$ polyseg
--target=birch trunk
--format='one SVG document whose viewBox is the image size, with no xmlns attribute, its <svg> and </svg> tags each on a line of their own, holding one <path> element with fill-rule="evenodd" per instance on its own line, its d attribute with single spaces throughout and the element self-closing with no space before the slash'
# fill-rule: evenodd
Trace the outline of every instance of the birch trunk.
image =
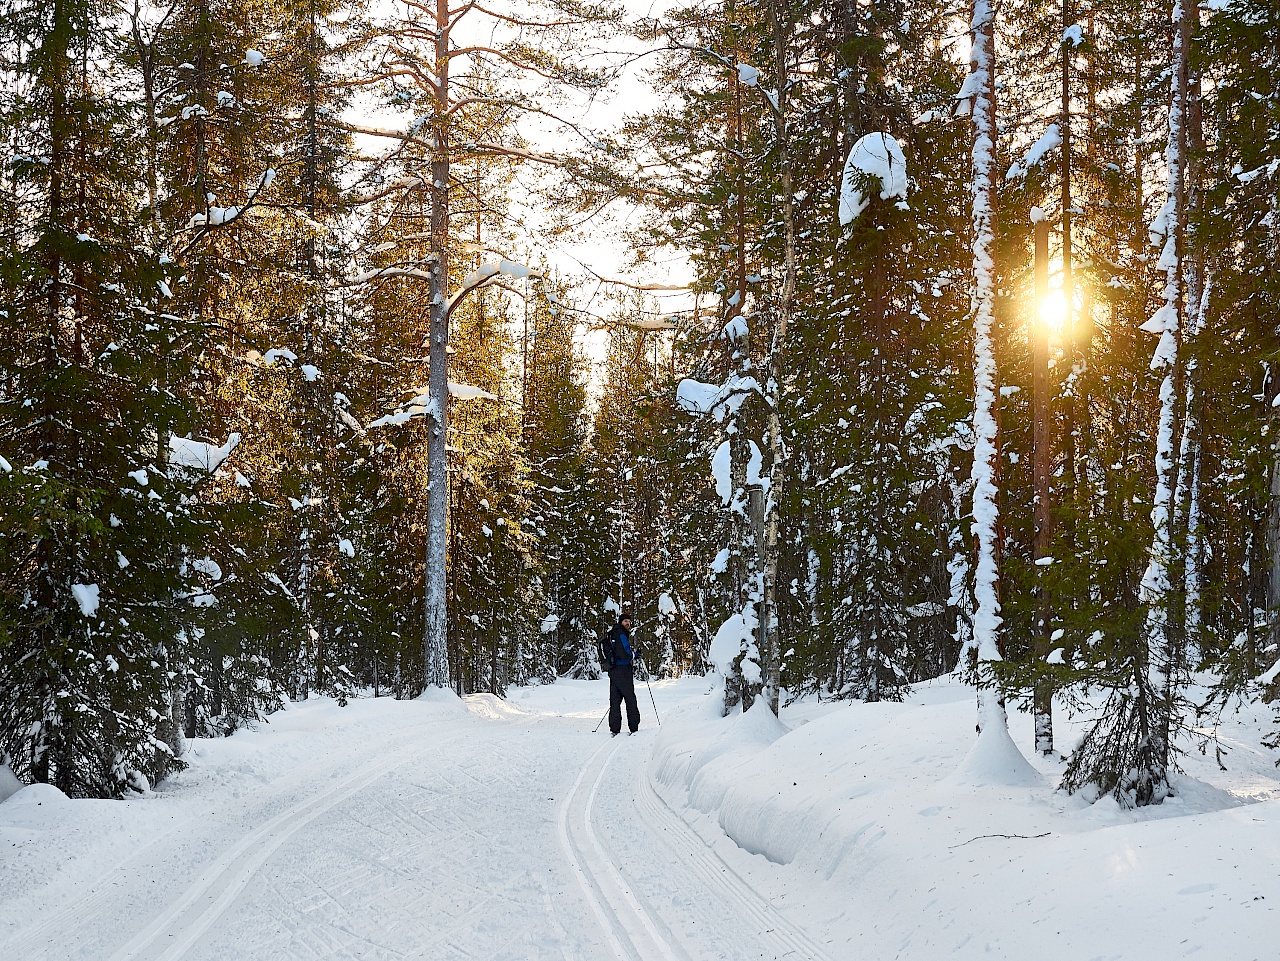
<svg viewBox="0 0 1280 961">
<path fill-rule="evenodd" d="M 1136 803 L 1159 803 L 1169 792 L 1167 774 L 1173 690 L 1178 659 L 1170 618 L 1172 596 L 1170 575 L 1172 514 L 1177 486 L 1177 466 L 1174 451 L 1181 388 L 1180 343 L 1184 305 L 1183 241 L 1185 226 L 1186 118 L 1190 21 L 1183 0 L 1175 0 L 1172 16 L 1171 91 L 1165 156 L 1167 169 L 1166 198 L 1160 221 L 1152 230 L 1163 229 L 1164 240 L 1159 265 L 1166 272 L 1162 305 L 1146 327 L 1161 336 L 1151 363 L 1152 370 L 1163 371 L 1155 456 L 1156 482 L 1152 510 L 1153 537 L 1148 566 L 1141 584 L 1141 598 L 1147 606 L 1145 629 L 1148 679 L 1154 698 L 1146 770 L 1137 771 Z"/>
<path fill-rule="evenodd" d="M 975 384 L 973 486 L 973 533 L 978 548 L 974 580 L 974 601 L 973 645 L 980 675 L 1001 659 L 999 632 L 1002 621 L 998 596 L 998 511 L 996 478 L 998 450 L 996 398 L 996 373 L 992 335 L 994 316 L 995 284 L 994 186 L 993 171 L 995 142 L 994 109 L 994 12 L 989 0 L 974 0 L 971 25 L 973 36 L 971 70 L 976 79 L 972 104 L 973 276 L 972 312 L 974 318 Z M 1006 727 L 1007 721 L 1002 697 L 978 684 L 978 728 L 980 732 L 992 726 Z"/>
</svg>

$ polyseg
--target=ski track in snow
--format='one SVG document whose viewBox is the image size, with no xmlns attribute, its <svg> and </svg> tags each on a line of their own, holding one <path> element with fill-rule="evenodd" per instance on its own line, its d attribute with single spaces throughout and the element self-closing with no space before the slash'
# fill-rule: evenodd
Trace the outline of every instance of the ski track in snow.
<svg viewBox="0 0 1280 961">
<path fill-rule="evenodd" d="M 763 940 L 774 943 L 776 958 L 807 959 L 811 961 L 831 961 L 824 949 L 803 930 L 791 922 L 750 886 L 734 869 L 721 859 L 656 790 L 646 766 L 640 770 L 636 792 L 638 810 L 654 830 L 676 836 L 674 847 L 687 855 L 686 863 L 699 875 L 709 888 L 719 888 L 726 899 L 739 906 L 747 917 L 756 924 Z"/>
<path fill-rule="evenodd" d="M 455 713 L 421 715 L 384 737 L 372 731 L 319 750 L 314 759 L 247 793 L 227 792 L 213 767 L 181 803 L 188 813 L 96 871 L 0 945 L 0 958 L 26 961 L 239 961 L 243 959 L 458 959 L 462 961 L 830 961 L 823 949 L 745 882 L 657 792 L 648 775 L 653 730 L 599 744 L 576 717 L 520 711 L 494 699 L 474 699 Z M 381 749 L 371 751 L 368 737 L 378 737 Z"/>
<path fill-rule="evenodd" d="M 154 957 L 160 961 L 179 961 L 209 928 L 235 901 L 274 852 L 301 828 L 361 790 L 415 752 L 413 748 L 406 748 L 378 760 L 352 773 L 324 792 L 291 807 L 244 837 L 214 861 L 180 899 L 164 911 L 141 932 L 111 957 L 110 961 L 138 961 Z"/>
<path fill-rule="evenodd" d="M 559 824 L 561 842 L 584 894 L 601 926 L 618 961 L 660 961 L 666 959 L 690 960 L 665 928 L 635 896 L 632 889 L 600 842 L 592 822 L 595 804 L 601 784 L 618 744 L 610 742 L 597 750 L 579 774 L 560 811 Z"/>
<path fill-rule="evenodd" d="M 643 752 L 630 739 L 608 743 L 594 753 L 580 773 L 560 811 L 559 826 L 562 846 L 617 961 L 712 961 L 717 958 L 738 961 L 831 961 L 823 948 L 761 896 L 710 848 L 654 789 L 647 768 L 649 738 L 642 734 Z"/>
<path fill-rule="evenodd" d="M 72 890 L 64 902 L 7 943 L 0 943 L 0 957 L 38 960 L 71 957 L 121 961 L 161 956 L 145 948 L 179 921 L 184 910 L 195 911 L 202 903 L 205 908 L 170 932 L 171 936 L 205 915 L 204 931 L 235 899 L 218 897 L 233 883 L 237 893 L 245 888 L 249 878 L 295 831 L 359 791 L 368 778 L 376 778 L 414 752 L 423 750 L 417 742 L 424 728 L 411 724 L 404 735 L 395 738 L 392 752 L 341 777 L 338 783 L 316 793 L 317 782 L 336 775 L 353 760 L 351 753 L 327 754 L 321 764 L 303 765 L 254 792 L 251 809 L 231 811 L 229 819 L 221 814 L 228 801 L 225 797 L 201 801 L 190 822 L 154 834 L 131 853 L 98 876 L 86 878 L 88 891 Z M 255 809 L 265 812 L 266 822 L 250 831 L 201 870 L 182 896 L 148 923 L 145 929 L 112 955 L 103 940 L 110 925 L 129 922 L 120 912 L 134 909 L 127 896 L 144 890 L 135 879 L 172 868 L 173 863 L 191 854 L 184 847 L 194 824 L 229 831 Z M 92 931 L 92 938 L 73 953 L 66 943 L 67 933 Z M 258 859 L 251 847 L 260 840 L 271 846 Z M 229 874 L 238 864 L 241 870 L 237 879 Z M 279 813 L 274 812 L 282 801 L 287 806 Z M 201 902 L 201 894 L 217 889 Z M 406 748 L 400 742 L 414 741 Z"/>
</svg>

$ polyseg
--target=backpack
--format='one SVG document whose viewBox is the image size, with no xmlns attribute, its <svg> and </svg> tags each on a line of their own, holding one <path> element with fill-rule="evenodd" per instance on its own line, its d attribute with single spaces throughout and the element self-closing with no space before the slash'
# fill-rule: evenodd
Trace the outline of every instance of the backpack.
<svg viewBox="0 0 1280 961">
<path fill-rule="evenodd" d="M 609 670 L 614 666 L 613 641 L 611 633 L 607 633 L 597 640 L 597 653 L 601 669 L 605 671 Z"/>
</svg>

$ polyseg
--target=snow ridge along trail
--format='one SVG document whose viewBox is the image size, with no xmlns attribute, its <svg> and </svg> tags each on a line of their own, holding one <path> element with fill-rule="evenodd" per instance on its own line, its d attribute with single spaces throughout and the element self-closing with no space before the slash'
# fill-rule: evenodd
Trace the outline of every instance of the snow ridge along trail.
<svg viewBox="0 0 1280 961">
<path fill-rule="evenodd" d="M 598 790 L 618 745 L 615 739 L 595 752 L 582 770 L 561 807 L 559 821 L 561 843 L 583 892 L 619 961 L 688 961 L 688 956 L 661 923 L 644 907 L 602 846 L 591 822 Z"/>
<path fill-rule="evenodd" d="M 685 862 L 711 889 L 719 889 L 726 899 L 739 905 L 745 915 L 755 922 L 764 940 L 773 944 L 775 957 L 802 959 L 809 961 L 830 961 L 826 951 L 804 931 L 785 917 L 734 871 L 657 792 L 646 769 L 639 772 L 636 794 L 638 811 L 655 831 L 677 835 L 677 845 L 687 856 Z"/>
<path fill-rule="evenodd" d="M 414 748 L 407 748 L 367 765 L 344 777 L 329 789 L 285 810 L 257 829 L 250 832 L 213 862 L 179 899 L 111 957 L 110 961 L 135 961 L 140 958 L 157 958 L 161 961 L 176 961 L 188 951 L 235 900 L 270 856 L 298 830 L 356 793 L 416 752 Z"/>
</svg>

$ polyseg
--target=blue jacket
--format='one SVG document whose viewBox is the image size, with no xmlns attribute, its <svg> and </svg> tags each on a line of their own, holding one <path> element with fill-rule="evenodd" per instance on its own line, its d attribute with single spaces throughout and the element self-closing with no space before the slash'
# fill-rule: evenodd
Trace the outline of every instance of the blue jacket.
<svg viewBox="0 0 1280 961">
<path fill-rule="evenodd" d="M 602 666 L 606 671 L 616 667 L 631 667 L 634 654 L 631 641 L 631 633 L 620 624 L 615 624 L 610 630 L 604 642 L 601 646 L 601 658 Z"/>
</svg>

